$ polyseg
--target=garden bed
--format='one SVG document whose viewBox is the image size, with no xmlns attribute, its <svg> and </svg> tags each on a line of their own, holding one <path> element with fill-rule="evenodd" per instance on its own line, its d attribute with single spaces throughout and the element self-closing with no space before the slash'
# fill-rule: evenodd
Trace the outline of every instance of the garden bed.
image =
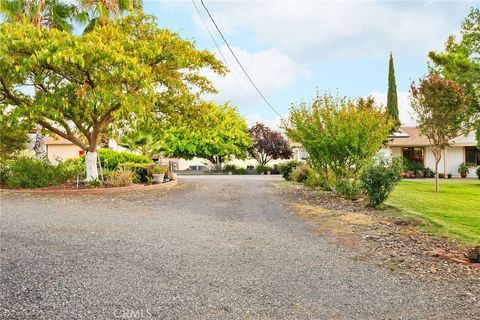
<svg viewBox="0 0 480 320">
<path fill-rule="evenodd" d="M 118 187 L 100 187 L 96 188 L 86 187 L 81 187 L 77 188 L 75 184 L 64 185 L 47 187 L 46 188 L 26 189 L 0 189 L 2 193 L 3 192 L 17 193 L 32 194 L 77 194 L 81 195 L 90 194 L 110 194 L 114 193 L 137 192 L 142 191 L 161 190 L 165 190 L 169 189 L 173 187 L 177 184 L 177 180 L 174 180 L 160 184 L 152 184 L 148 185 L 142 184 L 135 184 L 130 186 Z"/>
<path fill-rule="evenodd" d="M 284 182 L 279 184 L 282 188 L 283 197 L 298 217 L 315 225 L 320 235 L 325 238 L 352 248 L 358 252 L 352 259 L 373 261 L 377 264 L 397 273 L 405 275 L 428 279 L 432 278 L 444 281 L 463 283 L 480 283 L 480 264 L 471 262 L 465 257 L 474 245 L 425 232 L 423 226 L 427 221 L 410 217 L 394 216 L 387 210 L 377 210 L 365 207 L 363 199 L 355 201 L 347 200 L 330 192 L 314 191 L 297 184 Z"/>
</svg>

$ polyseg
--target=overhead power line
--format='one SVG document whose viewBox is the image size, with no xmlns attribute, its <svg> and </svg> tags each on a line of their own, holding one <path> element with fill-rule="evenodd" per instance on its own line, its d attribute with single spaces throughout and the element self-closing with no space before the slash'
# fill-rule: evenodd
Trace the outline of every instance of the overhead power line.
<svg viewBox="0 0 480 320">
<path fill-rule="evenodd" d="M 211 32 L 197 5 L 194 0 L 192 0 L 192 2 L 196 10 L 202 21 L 202 22 L 206 29 L 212 40 L 219 52 L 225 65 L 230 69 L 235 80 L 246 97 L 247 97 L 247 94 L 236 75 L 234 71 L 230 66 L 227 61 L 220 47 Z"/>
<path fill-rule="evenodd" d="M 281 118 L 283 118 L 279 112 L 273 107 L 262 93 L 247 72 L 232 49 L 215 21 L 210 13 L 203 0 L 200 0 L 201 3 L 215 27 L 218 32 L 225 43 L 227 47 L 244 73 L 247 78 L 263 100 L 271 110 Z"/>
</svg>

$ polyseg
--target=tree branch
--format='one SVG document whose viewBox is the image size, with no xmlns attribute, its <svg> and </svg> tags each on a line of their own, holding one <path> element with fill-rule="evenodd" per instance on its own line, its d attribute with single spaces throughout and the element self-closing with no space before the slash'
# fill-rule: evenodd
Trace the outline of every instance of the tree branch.
<svg viewBox="0 0 480 320">
<path fill-rule="evenodd" d="M 72 134 L 68 134 L 64 132 L 59 129 L 54 127 L 50 124 L 47 122 L 43 120 L 39 120 L 38 123 L 48 130 L 70 141 L 81 148 L 83 150 L 87 150 L 88 146 L 79 139 Z"/>
</svg>

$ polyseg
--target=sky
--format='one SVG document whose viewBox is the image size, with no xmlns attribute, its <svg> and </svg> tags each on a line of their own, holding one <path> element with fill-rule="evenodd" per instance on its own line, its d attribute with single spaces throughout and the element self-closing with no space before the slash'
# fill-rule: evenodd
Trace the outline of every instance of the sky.
<svg viewBox="0 0 480 320">
<path fill-rule="evenodd" d="M 290 107 L 303 101 L 310 102 L 318 92 L 328 91 L 352 98 L 373 95 L 378 103 L 386 103 L 389 53 L 393 52 L 401 121 L 405 124 L 412 124 L 409 107 L 408 90 L 410 83 L 427 73 L 428 51 L 434 50 L 441 51 L 449 34 L 458 34 L 462 20 L 467 16 L 470 7 L 479 7 L 480 1 L 426 1 L 265 1 L 204 1 L 207 7 L 238 58 L 266 98 L 281 115 L 287 115 Z M 207 29 L 213 34 L 231 70 L 227 76 L 222 77 L 207 73 L 220 94 L 206 97 L 220 103 L 230 101 L 250 123 L 261 121 L 273 127 L 278 126 L 279 118 L 261 99 L 235 62 L 207 15 L 199 0 L 195 1 L 201 12 L 201 17 L 191 1 L 164 1 L 144 0 L 144 11 L 157 17 L 159 25 L 177 32 L 185 39 L 194 40 L 198 49 L 208 49 L 221 57 Z"/>
</svg>

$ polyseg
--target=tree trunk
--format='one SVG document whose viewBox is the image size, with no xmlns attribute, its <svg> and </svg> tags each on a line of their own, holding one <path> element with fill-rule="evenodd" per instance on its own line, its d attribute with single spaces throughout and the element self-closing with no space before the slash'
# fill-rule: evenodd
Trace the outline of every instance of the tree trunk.
<svg viewBox="0 0 480 320">
<path fill-rule="evenodd" d="M 440 149 L 436 151 L 433 151 L 435 160 L 435 192 L 438 193 L 439 191 L 439 179 L 438 166 L 441 159 L 441 149 Z"/>
<path fill-rule="evenodd" d="M 97 156 L 97 152 L 94 152 L 88 151 L 85 158 L 86 164 L 86 169 L 87 173 L 86 177 L 86 181 L 98 180 L 99 176 L 98 175 Z"/>
</svg>

